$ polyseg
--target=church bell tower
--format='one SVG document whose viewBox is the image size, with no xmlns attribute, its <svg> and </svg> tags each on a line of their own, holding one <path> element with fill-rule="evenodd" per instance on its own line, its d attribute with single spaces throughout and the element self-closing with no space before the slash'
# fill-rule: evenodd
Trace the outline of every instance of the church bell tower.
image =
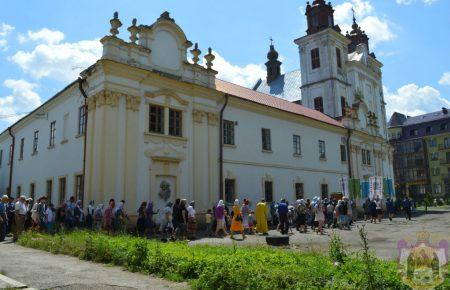
<svg viewBox="0 0 450 290">
<path fill-rule="evenodd" d="M 267 83 L 271 83 L 273 81 L 278 77 L 281 75 L 281 64 L 282 64 L 278 59 L 278 52 L 275 50 L 272 39 L 270 39 L 271 43 L 270 45 L 270 49 L 267 55 L 268 61 L 265 63 L 267 71 Z"/>
<path fill-rule="evenodd" d="M 294 41 L 299 46 L 301 75 L 302 83 L 301 89 L 302 93 L 302 104 L 308 107 L 322 112 L 334 118 L 341 118 L 345 113 L 345 108 L 347 101 L 348 89 L 349 85 L 347 80 L 346 65 L 348 50 L 348 46 L 351 41 L 339 32 L 342 30 L 334 22 L 334 10 L 332 4 L 323 0 L 314 0 L 311 5 L 308 1 L 305 12 L 308 27 L 305 36 L 299 38 Z"/>
</svg>

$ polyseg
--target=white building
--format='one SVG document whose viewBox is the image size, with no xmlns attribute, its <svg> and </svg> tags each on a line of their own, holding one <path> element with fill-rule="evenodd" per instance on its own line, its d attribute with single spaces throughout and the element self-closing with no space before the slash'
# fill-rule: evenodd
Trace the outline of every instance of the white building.
<svg viewBox="0 0 450 290">
<path fill-rule="evenodd" d="M 121 23 L 116 13 L 111 22 L 111 35 L 101 39 L 103 46 L 103 57 L 82 73 L 81 78 L 0 134 L 0 192 L 10 192 L 13 196 L 21 194 L 38 196 L 48 194 L 55 205 L 73 195 L 85 201 L 106 202 L 111 198 L 124 199 L 130 212 L 134 212 L 142 201 L 153 200 L 159 208 L 167 201 L 182 198 L 196 201 L 199 211 L 205 210 L 220 198 L 231 201 L 236 197 L 241 198 L 276 200 L 285 197 L 290 200 L 342 192 L 341 178 L 367 179 L 370 175 L 393 179 L 390 146 L 386 143 L 384 103 L 378 91 L 381 87 L 380 64 L 363 49 L 347 55 L 347 38 L 337 33 L 333 27 L 323 29 L 295 41 L 301 47 L 301 95 L 304 106 L 217 79 L 211 50 L 205 55 L 206 67 L 199 65 L 200 50 L 190 42 L 166 11 L 151 26 L 133 24 L 128 28 L 131 42 L 116 37 Z M 330 59 L 321 63 L 321 73 L 310 73 L 305 52 L 319 44 L 320 59 Z M 333 41 L 342 43 L 342 69 L 335 69 L 331 55 Z M 323 113 L 309 107 L 317 95 L 323 98 Z M 344 96 L 348 104 L 346 116 L 340 117 L 340 96 Z M 367 93 L 355 95 L 355 88 L 363 88 Z M 312 9 L 320 9 L 322 1 L 315 1 Z M 188 61 L 188 48 L 192 56 L 192 62 Z"/>
</svg>

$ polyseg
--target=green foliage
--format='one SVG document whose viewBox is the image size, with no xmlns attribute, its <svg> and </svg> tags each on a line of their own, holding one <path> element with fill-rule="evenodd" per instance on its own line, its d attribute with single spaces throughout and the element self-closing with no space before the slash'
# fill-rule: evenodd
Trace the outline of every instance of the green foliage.
<svg viewBox="0 0 450 290">
<path fill-rule="evenodd" d="M 268 247 L 241 247 L 236 245 L 232 247 L 218 246 L 189 246 L 186 242 L 166 243 L 123 235 L 113 236 L 92 232 L 75 231 L 66 234 L 62 237 L 58 235 L 53 236 L 39 233 L 27 232 L 21 236 L 19 243 L 24 246 L 50 251 L 55 248 L 57 253 L 77 256 L 82 259 L 124 266 L 130 270 L 151 274 L 175 281 L 189 281 L 194 289 L 338 289 L 368 289 L 366 267 L 362 254 L 348 254 L 344 252 L 340 239 L 334 238 L 330 247 L 330 257 L 317 253 L 307 253 L 290 250 L 275 249 Z M 375 289 L 409 289 L 401 283 L 396 270 L 396 264 L 373 258 L 371 268 Z M 333 263 L 339 259 L 344 262 L 337 267 Z"/>
<path fill-rule="evenodd" d="M 333 232 L 329 243 L 329 256 L 332 261 L 335 262 L 341 263 L 341 264 L 345 262 L 346 255 L 343 244 L 339 235 L 335 232 Z"/>
</svg>

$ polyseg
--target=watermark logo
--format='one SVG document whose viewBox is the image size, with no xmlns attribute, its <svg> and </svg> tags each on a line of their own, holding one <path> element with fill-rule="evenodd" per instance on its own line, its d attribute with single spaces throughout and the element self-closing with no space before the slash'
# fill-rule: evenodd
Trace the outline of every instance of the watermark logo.
<svg viewBox="0 0 450 290">
<path fill-rule="evenodd" d="M 403 282 L 412 288 L 422 290 L 429 289 L 433 289 L 443 283 L 446 275 L 448 260 L 448 240 L 442 239 L 432 245 L 430 233 L 423 231 L 417 233 L 415 242 L 404 240 L 399 241 L 397 245 L 398 253 L 399 271 L 402 277 Z"/>
</svg>

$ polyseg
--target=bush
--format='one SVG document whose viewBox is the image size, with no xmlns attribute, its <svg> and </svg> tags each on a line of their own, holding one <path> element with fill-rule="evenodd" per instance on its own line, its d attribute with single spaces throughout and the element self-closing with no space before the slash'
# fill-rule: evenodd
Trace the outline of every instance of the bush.
<svg viewBox="0 0 450 290">
<path fill-rule="evenodd" d="M 330 257 L 316 253 L 303 253 L 296 251 L 259 247 L 191 246 L 184 242 L 168 243 L 128 236 L 110 236 L 100 233 L 76 231 L 65 234 L 53 236 L 39 233 L 28 232 L 21 236 L 19 243 L 24 246 L 76 256 L 82 259 L 124 266 L 130 270 L 142 272 L 177 281 L 189 281 L 193 289 L 364 289 L 368 289 L 365 260 L 361 254 L 345 254 L 339 238 L 333 238 L 330 247 Z M 409 289 L 402 284 L 394 263 L 382 261 L 374 257 L 371 267 L 373 286 L 377 289 Z M 343 262 L 336 266 L 332 263 L 339 260 Z"/>
</svg>

